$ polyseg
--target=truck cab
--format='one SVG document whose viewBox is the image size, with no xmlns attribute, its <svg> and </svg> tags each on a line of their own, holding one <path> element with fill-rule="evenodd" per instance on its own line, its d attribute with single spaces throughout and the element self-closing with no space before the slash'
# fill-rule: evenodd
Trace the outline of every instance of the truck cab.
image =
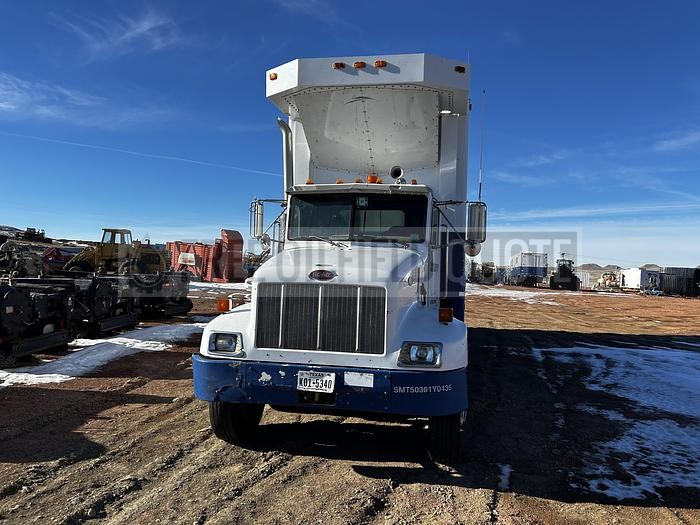
<svg viewBox="0 0 700 525">
<path fill-rule="evenodd" d="M 459 434 L 467 413 L 467 329 L 464 318 L 465 250 L 474 255 L 485 238 L 486 207 L 483 202 L 467 203 L 467 124 L 469 108 L 469 69 L 465 63 L 424 54 L 295 60 L 266 72 L 267 96 L 288 118 L 278 121 L 282 136 L 284 198 L 276 222 L 277 238 L 270 239 L 262 226 L 264 208 L 270 201 L 256 200 L 251 207 L 255 237 L 276 245 L 276 253 L 253 274 L 251 301 L 211 321 L 204 330 L 199 353 L 193 357 L 195 396 L 208 402 L 211 423 L 216 435 L 235 444 L 252 438 L 266 404 L 278 410 L 359 416 L 369 419 L 428 418 L 430 450 L 436 461 L 454 462 L 459 456 Z"/>
</svg>

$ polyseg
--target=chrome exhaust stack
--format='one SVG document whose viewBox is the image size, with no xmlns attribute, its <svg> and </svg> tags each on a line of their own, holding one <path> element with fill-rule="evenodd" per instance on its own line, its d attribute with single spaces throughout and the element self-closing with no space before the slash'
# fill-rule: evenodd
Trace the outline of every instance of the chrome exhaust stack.
<svg viewBox="0 0 700 525">
<path fill-rule="evenodd" d="M 278 117 L 277 120 L 278 125 L 282 134 L 282 144 L 284 179 L 284 183 L 285 191 L 288 191 L 294 185 L 293 164 L 293 153 L 292 132 L 290 127 L 285 120 Z"/>
</svg>

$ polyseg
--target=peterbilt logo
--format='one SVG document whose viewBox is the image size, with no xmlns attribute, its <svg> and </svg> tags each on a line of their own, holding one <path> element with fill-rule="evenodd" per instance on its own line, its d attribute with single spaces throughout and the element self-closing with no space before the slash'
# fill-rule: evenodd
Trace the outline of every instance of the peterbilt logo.
<svg viewBox="0 0 700 525">
<path fill-rule="evenodd" d="M 336 277 L 338 275 L 334 271 L 330 270 L 320 269 L 318 270 L 314 270 L 309 273 L 309 278 L 316 280 L 325 281 L 330 280 Z"/>
</svg>

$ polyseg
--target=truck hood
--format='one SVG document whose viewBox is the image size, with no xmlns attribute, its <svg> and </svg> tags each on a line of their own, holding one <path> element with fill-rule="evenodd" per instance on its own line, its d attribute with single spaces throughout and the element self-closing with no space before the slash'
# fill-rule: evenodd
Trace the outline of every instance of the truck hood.
<svg viewBox="0 0 700 525">
<path fill-rule="evenodd" d="M 297 283 L 324 282 L 331 284 L 349 284 L 379 286 L 388 286 L 404 279 L 411 270 L 424 262 L 427 254 L 411 248 L 366 246 L 351 245 L 346 248 L 325 245 L 321 246 L 299 247 L 288 248 L 265 263 L 256 271 L 252 279 L 254 283 L 266 282 L 270 283 L 289 282 Z M 308 276 L 315 270 L 329 270 L 334 275 L 331 279 L 319 281 Z"/>
</svg>

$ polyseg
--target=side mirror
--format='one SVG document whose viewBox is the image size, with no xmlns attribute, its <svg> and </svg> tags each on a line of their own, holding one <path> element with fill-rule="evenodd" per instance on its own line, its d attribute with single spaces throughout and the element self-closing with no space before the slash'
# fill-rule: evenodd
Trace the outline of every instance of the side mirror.
<svg viewBox="0 0 700 525">
<path fill-rule="evenodd" d="M 265 230 L 264 221 L 264 203 L 260 201 L 256 200 L 252 204 L 250 212 L 251 212 L 252 236 L 256 239 L 260 239 L 263 235 Z"/>
<path fill-rule="evenodd" d="M 470 202 L 468 205 L 468 223 L 466 240 L 473 245 L 483 243 L 486 239 L 487 209 L 487 205 L 483 202 Z"/>
</svg>

